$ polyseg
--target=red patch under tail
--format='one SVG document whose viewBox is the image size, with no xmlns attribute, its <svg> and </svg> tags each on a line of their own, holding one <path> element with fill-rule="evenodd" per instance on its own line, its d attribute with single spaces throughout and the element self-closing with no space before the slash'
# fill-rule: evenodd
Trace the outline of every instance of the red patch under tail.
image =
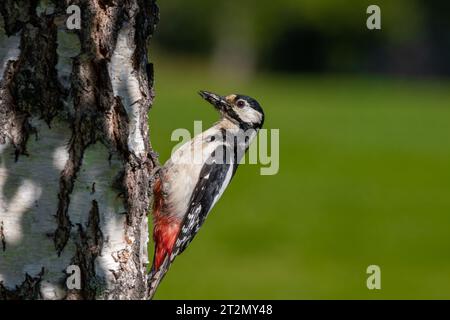
<svg viewBox="0 0 450 320">
<path fill-rule="evenodd" d="M 161 180 L 158 179 L 155 184 L 154 191 L 154 206 L 153 210 L 154 224 L 153 239 L 155 243 L 155 251 L 152 272 L 158 271 L 165 258 L 171 254 L 181 226 L 181 221 L 168 215 L 162 214 L 164 204 L 164 200 L 162 192 Z"/>
<path fill-rule="evenodd" d="M 155 271 L 159 269 L 165 258 L 171 254 L 176 240 L 179 233 L 181 222 L 174 219 L 167 217 L 160 217 L 156 219 L 155 224 L 153 237 L 156 246 L 155 251 L 155 255 L 153 269 Z"/>
</svg>

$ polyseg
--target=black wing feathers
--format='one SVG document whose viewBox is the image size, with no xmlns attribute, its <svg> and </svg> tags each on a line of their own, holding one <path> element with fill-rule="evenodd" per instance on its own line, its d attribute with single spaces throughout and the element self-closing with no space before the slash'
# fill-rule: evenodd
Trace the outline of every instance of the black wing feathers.
<svg viewBox="0 0 450 320">
<path fill-rule="evenodd" d="M 184 251 L 197 233 L 204 222 L 214 202 L 215 198 L 219 193 L 223 185 L 230 170 L 233 170 L 233 176 L 235 170 L 230 166 L 234 167 L 231 161 L 223 161 L 223 164 L 212 163 L 208 161 L 201 170 L 199 182 L 197 184 L 193 192 L 190 202 L 190 206 L 187 214 L 183 222 L 173 253 L 173 258 Z M 220 145 L 212 155 L 213 158 L 216 152 L 222 152 L 225 156 L 230 154 L 230 152 L 223 152 L 224 147 Z"/>
</svg>

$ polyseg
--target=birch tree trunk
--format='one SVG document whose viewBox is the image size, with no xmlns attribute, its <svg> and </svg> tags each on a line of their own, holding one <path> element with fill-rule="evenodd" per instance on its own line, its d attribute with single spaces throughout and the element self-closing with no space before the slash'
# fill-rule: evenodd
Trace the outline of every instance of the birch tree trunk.
<svg viewBox="0 0 450 320">
<path fill-rule="evenodd" d="M 148 262 L 148 215 L 151 199 L 152 174 L 156 160 L 150 145 L 147 113 L 153 101 L 153 67 L 147 61 L 147 41 L 153 33 L 159 14 L 154 0 L 56 0 L 52 1 L 22 0 L 1 0 L 0 5 L 2 17 L 0 35 L 0 299 L 147 299 L 146 269 Z M 70 5 L 79 6 L 81 14 L 81 29 L 68 30 L 66 22 L 71 15 L 65 12 Z M 71 264 L 81 269 L 81 289 L 70 289 L 65 285 L 69 275 L 66 271 Z"/>
</svg>

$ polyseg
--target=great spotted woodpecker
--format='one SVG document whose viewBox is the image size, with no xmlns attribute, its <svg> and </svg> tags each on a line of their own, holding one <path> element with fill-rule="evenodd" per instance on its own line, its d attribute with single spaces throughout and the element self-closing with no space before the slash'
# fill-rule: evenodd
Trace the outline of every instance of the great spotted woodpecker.
<svg viewBox="0 0 450 320">
<path fill-rule="evenodd" d="M 221 196 L 233 177 L 241 160 L 258 131 L 263 126 L 264 118 L 264 112 L 256 100 L 247 96 L 234 94 L 224 97 L 201 90 L 200 95 L 217 109 L 221 115 L 221 120 L 212 127 L 179 148 L 159 171 L 157 180 L 154 186 L 154 197 L 153 216 L 154 224 L 153 237 L 155 244 L 155 249 L 152 268 L 149 277 L 149 297 L 152 298 L 159 284 L 176 256 L 182 253 L 193 239 L 204 222 L 208 214 Z"/>
</svg>

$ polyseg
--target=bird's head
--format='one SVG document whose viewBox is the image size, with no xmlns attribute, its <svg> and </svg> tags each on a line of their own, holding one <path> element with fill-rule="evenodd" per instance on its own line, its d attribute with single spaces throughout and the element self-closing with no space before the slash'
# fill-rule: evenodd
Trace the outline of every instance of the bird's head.
<svg viewBox="0 0 450 320">
<path fill-rule="evenodd" d="M 264 113 L 258 102 L 254 99 L 245 95 L 233 94 L 226 96 L 220 96 L 216 94 L 204 91 L 200 91 L 199 93 L 203 98 L 209 102 L 221 113 L 223 117 L 229 120 L 246 130 L 249 129 L 255 129 L 257 130 L 262 128 L 264 121 Z"/>
</svg>

